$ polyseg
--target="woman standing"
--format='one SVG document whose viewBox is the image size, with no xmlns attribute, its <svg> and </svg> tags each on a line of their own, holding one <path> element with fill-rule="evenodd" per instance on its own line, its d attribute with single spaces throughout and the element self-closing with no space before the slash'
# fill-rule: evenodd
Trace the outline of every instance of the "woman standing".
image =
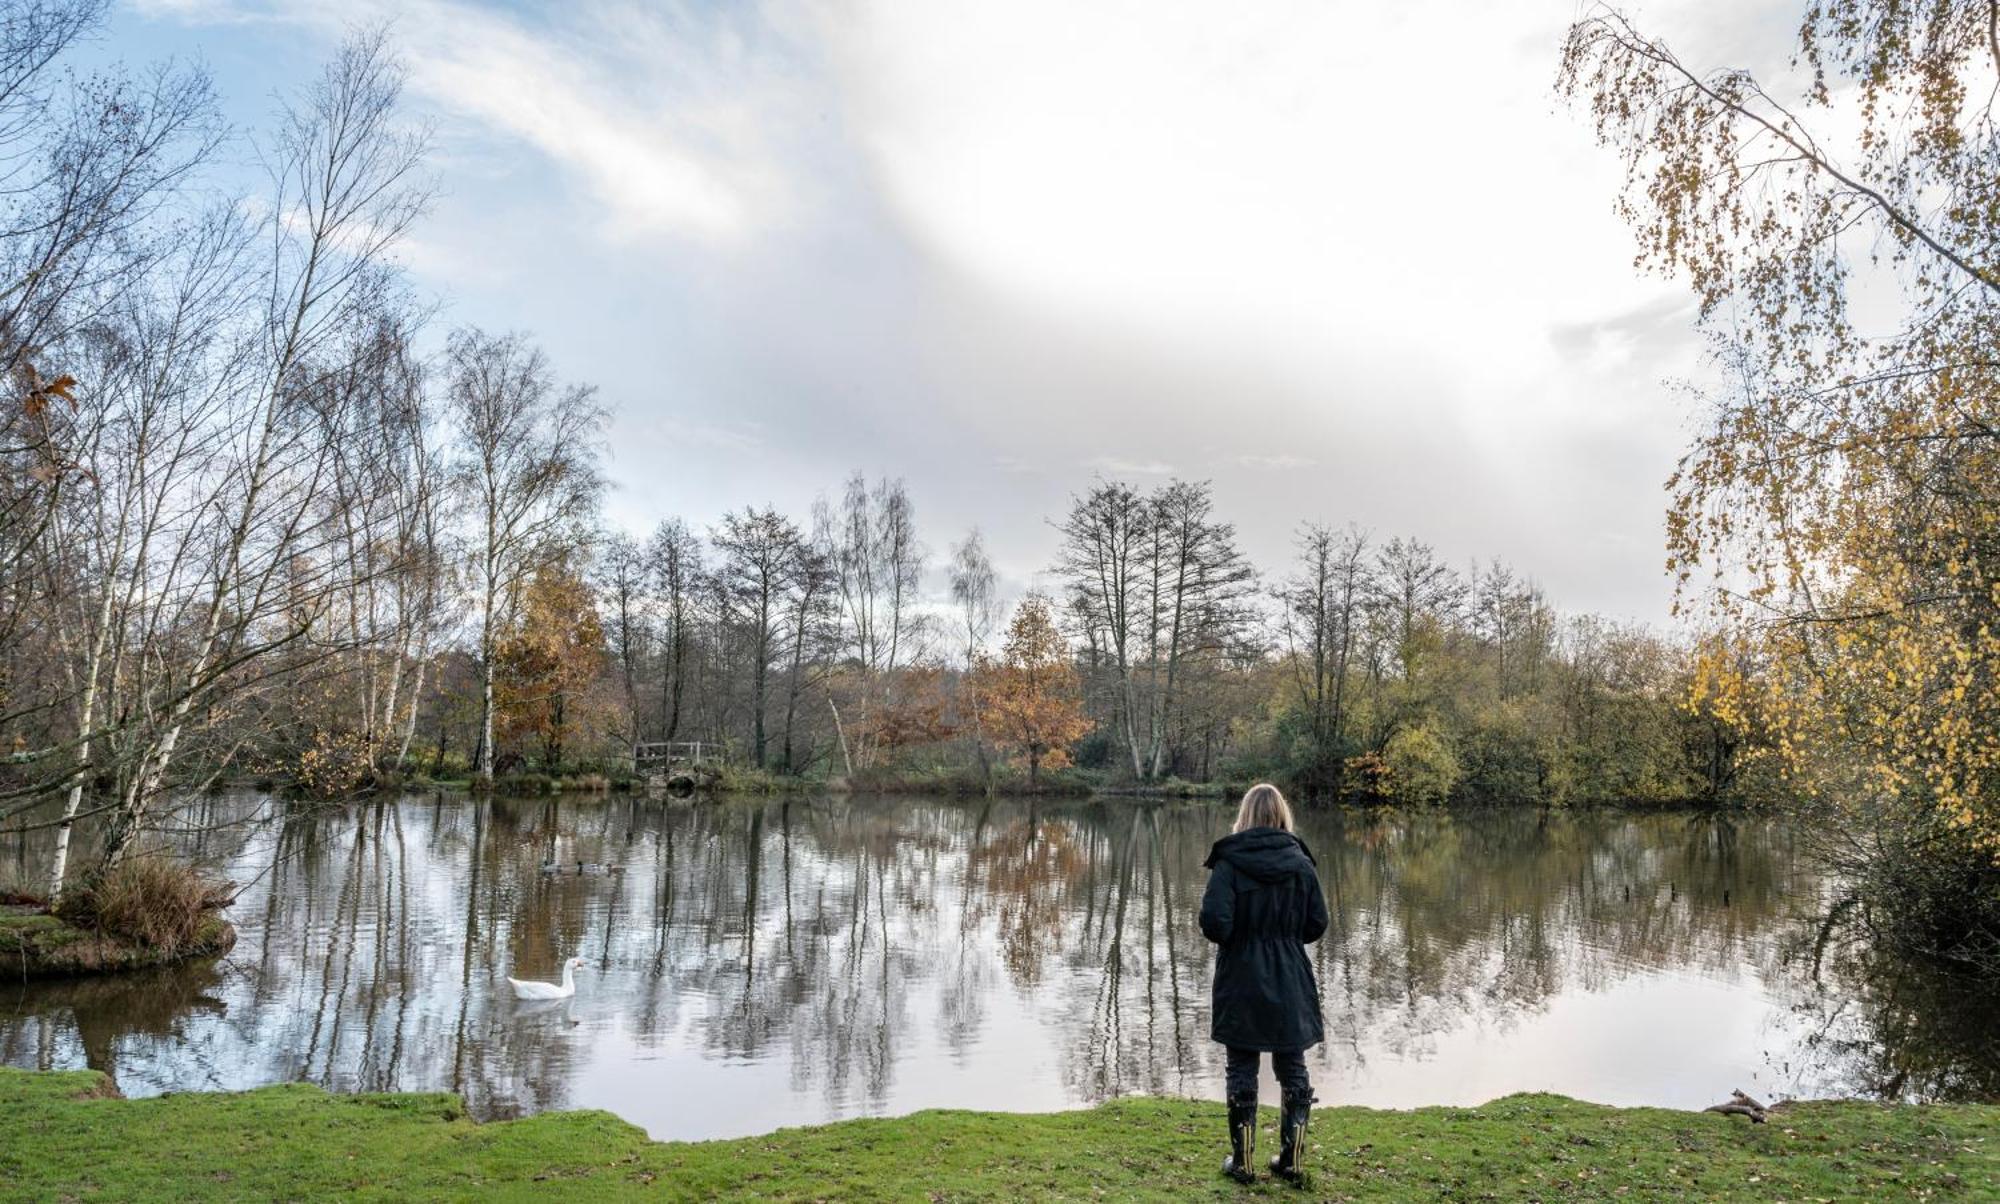
<svg viewBox="0 0 2000 1204">
<path fill-rule="evenodd" d="M 1212 998 L 1212 1039 L 1227 1047 L 1226 1086 L 1231 1149 L 1223 1172 L 1242 1183 L 1254 1182 L 1253 1155 L 1257 1113 L 1259 1054 L 1269 1053 L 1282 1092 L 1281 1149 L 1269 1164 L 1275 1175 L 1297 1182 L 1313 1092 L 1302 1052 L 1323 1039 L 1320 999 L 1304 947 L 1322 937 L 1329 918 L 1311 852 L 1293 832 L 1293 815 L 1279 789 L 1261 783 L 1244 794 L 1232 834 L 1215 843 L 1204 864 L 1211 870 L 1199 917 L 1204 935 L 1218 946 Z"/>
</svg>

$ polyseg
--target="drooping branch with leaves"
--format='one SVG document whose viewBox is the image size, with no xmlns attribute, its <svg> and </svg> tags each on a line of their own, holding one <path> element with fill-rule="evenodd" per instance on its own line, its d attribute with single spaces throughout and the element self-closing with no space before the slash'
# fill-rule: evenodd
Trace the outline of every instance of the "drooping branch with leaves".
<svg viewBox="0 0 2000 1204">
<path fill-rule="evenodd" d="M 1879 868 L 1900 859 L 1973 859 L 1954 878 L 1968 918 L 1921 938 L 1949 953 L 2000 944 L 2000 587 L 2000 19 L 2000 4 L 1976 0 L 1907 5 L 1868 0 L 1820 0 L 1805 7 L 1787 89 L 1739 69 L 1697 70 L 1615 10 L 1599 10 L 1570 29 L 1558 84 L 1594 116 L 1598 137 L 1622 157 L 1627 181 L 1619 209 L 1638 235 L 1640 265 L 1688 279 L 1730 385 L 1716 392 L 1705 427 L 1670 483 L 1669 552 L 1684 604 L 1730 632 L 1703 674 L 1702 702 L 1724 718 L 1757 716 L 1796 782 L 1837 818 L 1852 868 Z"/>
</svg>

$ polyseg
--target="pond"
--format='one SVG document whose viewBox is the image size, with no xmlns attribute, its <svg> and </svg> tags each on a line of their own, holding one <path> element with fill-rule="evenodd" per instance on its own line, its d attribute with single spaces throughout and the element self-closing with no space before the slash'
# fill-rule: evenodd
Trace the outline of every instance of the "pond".
<svg viewBox="0 0 2000 1204">
<path fill-rule="evenodd" d="M 607 1108 L 663 1139 L 706 1138 L 931 1107 L 1049 1111 L 1136 1092 L 1220 1096 L 1221 1051 L 1207 1040 L 1210 951 L 1195 922 L 1205 853 L 1228 819 L 1220 805 L 890 798 L 691 801 L 636 797 L 480 801 L 453 795 L 315 808 L 236 793 L 196 801 L 181 847 L 240 883 L 237 948 L 221 961 L 120 978 L 0 987 L 0 1062 L 33 1068 L 102 1068 L 130 1095 L 308 1081 L 339 1091 L 454 1090 L 484 1119 L 558 1108 Z M 1308 1055 L 1322 1101 L 1399 1107 L 1480 1102 L 1512 1091 L 1554 1091 L 1605 1103 L 1704 1107 L 1738 1088 L 1763 1096 L 1859 1094 L 1990 1098 L 2000 1080 L 1992 1006 L 1928 981 L 1870 973 L 1864 950 L 1814 937 L 1835 890 L 1812 874 L 1783 822 L 1745 816 L 1518 810 L 1450 814 L 1307 811 L 1301 831 L 1317 854 L 1333 922 L 1312 956 L 1325 1001 L 1328 1042 Z M 584 959 L 574 1000 L 533 1006 L 513 1000 L 505 976 L 554 979 L 569 955 Z M 38 853 L 17 833 L 0 855 L 24 873 Z"/>
</svg>

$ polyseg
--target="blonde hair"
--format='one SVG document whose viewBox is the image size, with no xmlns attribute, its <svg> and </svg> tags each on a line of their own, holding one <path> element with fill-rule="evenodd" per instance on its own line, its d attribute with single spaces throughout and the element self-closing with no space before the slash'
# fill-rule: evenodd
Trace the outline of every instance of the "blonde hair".
<svg viewBox="0 0 2000 1204">
<path fill-rule="evenodd" d="M 1260 783 L 1249 789 L 1242 798 L 1233 831 L 1240 832 L 1256 827 L 1273 827 L 1290 833 L 1294 826 L 1292 811 L 1279 789 L 1269 783 Z"/>
</svg>

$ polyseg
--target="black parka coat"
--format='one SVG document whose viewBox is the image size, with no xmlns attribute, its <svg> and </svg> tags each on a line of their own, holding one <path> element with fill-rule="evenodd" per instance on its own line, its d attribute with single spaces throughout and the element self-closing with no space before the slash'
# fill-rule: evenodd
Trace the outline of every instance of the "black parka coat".
<svg viewBox="0 0 2000 1204">
<path fill-rule="evenodd" d="M 1329 924 L 1326 905 L 1311 852 L 1295 835 L 1277 828 L 1258 826 L 1216 841 L 1205 863 L 1211 872 L 1201 905 L 1200 922 L 1204 936 L 1219 946 L 1212 991 L 1212 1039 L 1231 1047 L 1268 1052 L 1302 1050 L 1324 1039 L 1319 993 L 1303 946 L 1320 939 Z"/>
</svg>

